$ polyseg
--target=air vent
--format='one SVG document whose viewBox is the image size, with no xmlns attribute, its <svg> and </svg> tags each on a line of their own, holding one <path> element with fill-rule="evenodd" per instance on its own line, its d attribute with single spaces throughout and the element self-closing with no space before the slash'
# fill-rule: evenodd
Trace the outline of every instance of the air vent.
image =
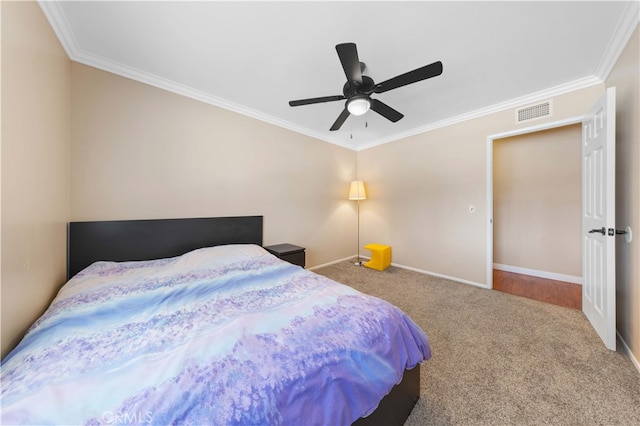
<svg viewBox="0 0 640 426">
<path fill-rule="evenodd" d="M 550 100 L 541 103 L 524 107 L 516 110 L 516 122 L 519 123 L 544 117 L 550 116 L 552 111 L 552 103 Z"/>
</svg>

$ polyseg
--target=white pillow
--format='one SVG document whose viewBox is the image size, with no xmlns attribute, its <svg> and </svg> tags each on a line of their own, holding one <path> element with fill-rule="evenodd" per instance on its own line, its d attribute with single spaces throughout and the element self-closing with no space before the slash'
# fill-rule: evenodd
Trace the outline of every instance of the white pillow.
<svg viewBox="0 0 640 426">
<path fill-rule="evenodd" d="M 193 250 L 178 257 L 176 262 L 168 265 L 172 272 L 183 270 L 192 270 L 199 269 L 204 266 L 209 267 L 217 267 L 232 263 L 251 259 L 269 253 L 264 249 L 258 245 L 250 244 L 230 244 Z"/>
</svg>

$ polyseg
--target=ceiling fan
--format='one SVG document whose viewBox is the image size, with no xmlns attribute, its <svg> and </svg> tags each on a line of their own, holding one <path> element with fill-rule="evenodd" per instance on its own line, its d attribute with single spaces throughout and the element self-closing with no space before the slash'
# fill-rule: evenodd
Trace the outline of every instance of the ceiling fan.
<svg viewBox="0 0 640 426">
<path fill-rule="evenodd" d="M 359 61 L 357 50 L 355 43 L 345 43 L 336 45 L 336 49 L 348 82 L 343 87 L 343 95 L 339 95 L 305 99 L 289 101 L 290 107 L 342 100 L 346 99 L 345 107 L 331 127 L 331 131 L 338 130 L 350 115 L 362 115 L 371 109 L 391 121 L 396 122 L 405 116 L 379 100 L 370 98 L 373 93 L 381 93 L 430 78 L 442 74 L 443 68 L 442 63 L 438 61 L 431 64 L 397 76 L 381 83 L 375 84 L 372 78 L 362 74 L 366 67 L 364 63 Z"/>
</svg>

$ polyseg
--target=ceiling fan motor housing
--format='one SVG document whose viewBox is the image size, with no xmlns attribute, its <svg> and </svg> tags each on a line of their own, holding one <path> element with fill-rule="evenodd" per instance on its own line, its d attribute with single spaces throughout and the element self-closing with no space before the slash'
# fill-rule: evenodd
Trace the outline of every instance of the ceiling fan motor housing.
<svg viewBox="0 0 640 426">
<path fill-rule="evenodd" d="M 347 81 L 343 87 L 343 95 L 348 99 L 356 95 L 363 94 L 367 96 L 371 94 L 375 88 L 375 84 L 373 79 L 367 76 L 362 75 L 362 84 L 356 81 Z"/>
</svg>

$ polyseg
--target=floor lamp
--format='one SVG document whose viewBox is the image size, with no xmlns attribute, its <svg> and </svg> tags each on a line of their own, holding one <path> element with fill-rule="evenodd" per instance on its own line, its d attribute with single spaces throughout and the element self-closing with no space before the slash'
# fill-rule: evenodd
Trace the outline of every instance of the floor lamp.
<svg viewBox="0 0 640 426">
<path fill-rule="evenodd" d="M 366 194 L 363 181 L 352 181 L 350 185 L 349 200 L 357 200 L 357 222 L 358 226 L 357 231 L 357 260 L 354 264 L 358 266 L 362 266 L 362 261 L 360 261 L 359 252 L 360 245 L 359 244 L 359 206 L 360 200 L 366 200 Z"/>
</svg>

